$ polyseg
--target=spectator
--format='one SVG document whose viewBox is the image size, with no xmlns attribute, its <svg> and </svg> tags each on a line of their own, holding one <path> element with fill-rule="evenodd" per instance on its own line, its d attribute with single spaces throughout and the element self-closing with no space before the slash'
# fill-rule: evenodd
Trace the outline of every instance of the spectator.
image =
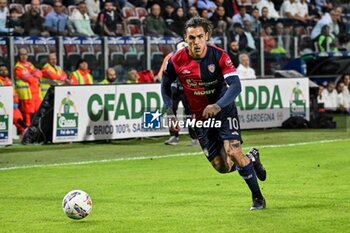
<svg viewBox="0 0 350 233">
<path fill-rule="evenodd" d="M 194 6 L 190 6 L 188 11 L 187 14 L 187 18 L 191 18 L 194 17 L 199 16 L 199 14 L 196 7 Z"/>
<path fill-rule="evenodd" d="M 174 8 L 172 3 L 170 2 L 166 2 L 165 4 L 164 11 L 162 15 L 163 18 L 165 22 L 168 29 L 172 29 L 173 26 L 172 26 L 174 22 Z"/>
<path fill-rule="evenodd" d="M 233 24 L 238 23 L 240 23 L 242 26 L 243 28 L 243 24 L 244 20 L 247 20 L 252 21 L 251 17 L 246 11 L 246 7 L 242 5 L 242 6 L 239 7 L 239 13 L 234 15 L 232 19 Z"/>
<path fill-rule="evenodd" d="M 298 10 L 298 14 L 297 12 L 298 16 L 299 16 L 307 20 L 309 20 L 309 16 L 308 5 L 306 0 L 299 0 L 298 4 L 297 2 Z"/>
<path fill-rule="evenodd" d="M 208 11 L 207 9 L 203 9 L 199 10 L 199 16 L 208 20 L 209 20 L 209 16 Z"/>
<path fill-rule="evenodd" d="M 13 91 L 13 100 L 14 104 L 13 111 L 13 122 L 15 125 L 19 134 L 22 134 L 27 127 L 26 123 L 24 122 L 22 114 L 19 109 L 19 102 L 17 93 L 15 89 Z M 0 64 L 0 86 L 13 86 L 13 85 L 9 77 L 9 73 L 7 68 L 4 64 Z"/>
<path fill-rule="evenodd" d="M 101 4 L 100 0 L 85 0 L 86 2 L 88 12 L 87 12 L 90 17 L 91 22 L 94 24 L 96 24 L 98 15 L 99 14 L 102 7 L 100 6 Z M 105 1 L 103 2 L 105 3 L 109 0 Z"/>
<path fill-rule="evenodd" d="M 40 14 L 40 0 L 32 0 L 31 3 L 30 10 L 22 15 L 20 21 L 21 19 L 21 26 L 24 30 L 24 35 L 35 36 L 49 36 L 49 33 L 45 30 L 44 29 L 44 19 Z"/>
<path fill-rule="evenodd" d="M 317 0 L 315 1 L 316 5 L 316 8 L 319 15 L 323 15 L 325 13 L 323 12 L 328 12 L 333 9 L 333 6 L 331 2 L 327 0 Z"/>
<path fill-rule="evenodd" d="M 322 28 L 321 33 L 317 38 L 316 40 L 317 42 L 318 50 L 321 52 L 336 51 L 336 49 L 334 45 L 334 40 L 330 34 L 329 31 L 329 27 L 328 25 L 324 25 Z"/>
<path fill-rule="evenodd" d="M 217 7 L 217 6 L 213 1 L 209 0 L 198 0 L 197 5 L 197 9 L 200 10 L 206 9 L 208 13 L 208 18 L 210 18 L 213 14 L 215 11 Z"/>
<path fill-rule="evenodd" d="M 24 33 L 24 29 L 21 27 L 21 23 L 20 18 L 21 14 L 20 13 L 16 7 L 14 7 L 10 9 L 9 13 L 8 24 L 8 28 L 12 28 L 14 29 L 12 33 L 12 35 L 17 36 L 19 36 L 23 34 Z"/>
<path fill-rule="evenodd" d="M 291 31 L 289 27 L 287 26 L 286 25 L 286 29 L 281 22 L 277 23 L 275 27 L 276 31 L 277 48 L 279 52 L 280 53 L 284 53 L 288 56 L 290 56 L 290 49 L 292 40 L 290 31 Z"/>
<path fill-rule="evenodd" d="M 267 7 L 263 7 L 261 11 L 261 17 L 260 15 L 259 20 L 263 29 L 265 26 L 266 25 L 270 25 L 274 23 L 272 19 L 269 18 L 269 9 Z"/>
<path fill-rule="evenodd" d="M 337 94 L 335 89 L 334 91 L 334 83 L 331 83 L 331 82 L 327 84 L 327 88 L 323 91 L 324 102 L 324 106 L 326 110 L 331 111 L 335 111 L 337 106 Z"/>
<path fill-rule="evenodd" d="M 57 65 L 57 57 L 56 53 L 53 52 L 48 55 L 48 62 L 43 66 L 42 73 L 42 77 L 40 80 L 40 84 L 41 96 L 42 100 L 45 96 L 47 91 L 50 87 L 52 85 L 61 85 L 65 83 L 67 79 L 67 74 L 63 71 L 61 67 Z"/>
<path fill-rule="evenodd" d="M 297 21 L 303 23 L 307 23 L 307 20 L 309 20 L 305 17 L 301 17 L 299 14 L 299 10 L 298 3 L 295 1 L 297 0 L 288 0 L 284 1 L 281 7 L 280 13 L 281 17 L 287 19 L 292 20 L 291 24 L 293 24 L 293 21 Z"/>
<path fill-rule="evenodd" d="M 14 30 L 14 28 L 12 28 L 6 27 L 7 20 L 7 16 L 9 13 L 9 11 L 7 5 L 7 0 L 0 0 L 0 35 L 10 35 Z"/>
<path fill-rule="evenodd" d="M 344 83 L 344 88 L 343 92 L 346 99 L 350 102 L 350 89 L 349 91 L 350 85 L 350 73 L 345 73 L 342 77 L 341 81 Z"/>
<path fill-rule="evenodd" d="M 228 54 L 231 60 L 234 67 L 236 68 L 238 67 L 240 62 L 239 61 L 239 43 L 237 41 L 233 40 L 234 41 L 231 41 L 229 45 L 229 49 Z"/>
<path fill-rule="evenodd" d="M 240 63 L 237 69 L 237 71 L 238 75 L 241 80 L 244 79 L 256 79 L 255 71 L 248 65 L 250 65 L 249 58 L 247 54 L 244 53 L 239 56 Z"/>
<path fill-rule="evenodd" d="M 338 20 L 341 15 L 342 9 L 340 7 L 333 10 L 329 13 L 327 13 L 318 21 L 316 25 L 313 29 L 311 33 L 311 38 L 314 39 L 315 39 L 320 35 L 322 27 L 325 25 L 328 25 L 330 29 L 330 33 L 334 39 L 339 33 L 339 29 Z"/>
<path fill-rule="evenodd" d="M 230 41 L 234 40 L 238 42 L 239 44 L 239 51 L 245 51 L 247 50 L 248 40 L 244 32 L 244 30 L 241 24 L 239 23 L 235 23 L 233 26 L 233 30 L 230 34 L 229 32 L 229 37 L 228 35 Z"/>
<path fill-rule="evenodd" d="M 28 60 L 28 51 L 24 48 L 19 49 L 18 60 L 14 67 L 14 71 L 16 87 L 16 92 L 17 90 L 21 110 L 24 116 L 25 121 L 26 125 L 30 125 L 32 116 L 37 112 L 39 108 L 41 103 L 39 87 L 39 81 L 42 76 L 42 72 L 38 69 L 31 63 Z"/>
<path fill-rule="evenodd" d="M 218 6 L 215 12 L 210 19 L 211 22 L 212 20 L 213 26 L 213 35 L 223 35 L 226 31 L 230 24 L 225 15 L 225 8 L 222 6 Z"/>
<path fill-rule="evenodd" d="M 60 0 L 56 0 L 53 5 L 54 9 L 54 10 L 49 13 L 48 14 L 45 18 L 45 22 L 44 25 L 51 35 L 65 35 L 65 36 L 70 34 L 70 30 L 68 26 L 68 17 L 67 15 L 63 13 L 63 5 L 61 1 Z"/>
<path fill-rule="evenodd" d="M 261 26 L 261 22 L 259 21 L 260 13 L 259 15 L 259 10 L 256 8 L 254 8 L 251 13 L 251 24 L 252 34 L 253 32 L 254 36 L 256 36 L 260 34 Z"/>
<path fill-rule="evenodd" d="M 105 79 L 98 84 L 112 84 L 116 81 L 117 77 L 115 69 L 110 67 L 106 70 Z"/>
<path fill-rule="evenodd" d="M 236 0 L 224 0 L 223 5 L 225 9 L 226 13 L 226 15 L 232 19 L 235 14 L 239 13 L 238 9 L 237 2 Z"/>
<path fill-rule="evenodd" d="M 186 21 L 187 21 L 187 17 L 184 14 L 184 9 L 181 7 L 180 7 L 175 10 L 174 22 L 172 27 L 172 31 L 175 32 L 178 36 L 183 35 L 184 26 Z"/>
<path fill-rule="evenodd" d="M 131 68 L 128 72 L 129 79 L 128 79 L 127 83 L 131 84 L 134 83 L 153 83 L 155 80 L 153 72 L 150 70 L 146 70 L 140 71 L 138 72 L 135 68 Z"/>
<path fill-rule="evenodd" d="M 175 9 L 177 9 L 181 7 L 181 9 L 182 7 L 184 12 L 188 12 L 190 4 L 189 5 L 189 0 L 173 0 L 172 3 L 173 1 L 173 5 Z"/>
<path fill-rule="evenodd" d="M 340 81 L 337 84 L 336 89 L 337 93 L 336 102 L 337 108 L 335 109 L 339 112 L 344 112 L 344 113 L 348 112 L 349 107 L 349 103 L 345 96 L 343 92 L 345 87 L 344 82 Z"/>
<path fill-rule="evenodd" d="M 72 72 L 69 78 L 69 81 L 71 85 L 88 85 L 93 84 L 93 78 L 91 74 L 90 75 L 90 71 L 88 68 L 88 64 L 86 60 L 84 59 L 79 59 L 76 66 L 76 70 Z"/>
<path fill-rule="evenodd" d="M 324 96 L 324 87 L 321 85 L 319 85 L 317 100 L 317 102 L 319 105 L 323 105 L 322 108 L 324 107 L 324 101 L 325 103 Z"/>
<path fill-rule="evenodd" d="M 78 3 L 77 9 L 74 9 L 70 19 L 71 20 L 76 34 L 80 36 L 93 36 L 95 35 L 93 31 L 92 31 L 90 19 L 87 13 L 87 6 L 85 2 L 83 1 L 82 1 Z"/>
<path fill-rule="evenodd" d="M 249 52 L 256 51 L 256 48 L 254 36 L 252 32 L 251 26 L 251 22 L 249 20 L 245 20 L 244 23 L 244 33 L 247 39 L 247 44 L 246 51 Z"/>
<path fill-rule="evenodd" d="M 166 36 L 164 35 L 176 36 L 176 34 L 167 28 L 166 24 L 164 20 L 160 15 L 161 11 L 160 5 L 158 4 L 154 4 L 151 8 L 151 13 L 146 16 L 145 23 L 145 29 L 146 33 L 144 33 L 148 36 Z"/>
<path fill-rule="evenodd" d="M 257 7 L 259 10 L 260 15 L 262 15 L 262 11 L 265 6 L 268 10 L 268 14 L 267 16 L 270 20 L 271 18 L 278 19 L 280 17 L 278 12 L 277 12 L 273 2 L 272 0 L 261 0 L 257 3 Z"/>
<path fill-rule="evenodd" d="M 121 15 L 119 11 L 114 9 L 116 8 L 115 7 L 112 0 L 107 0 L 104 4 L 104 10 L 102 11 L 98 14 L 98 19 L 95 27 L 95 31 L 98 35 L 115 36 L 121 36 L 124 34 L 123 25 L 123 20 Z"/>
<path fill-rule="evenodd" d="M 275 39 L 272 34 L 272 29 L 270 25 L 264 25 L 264 29 L 262 33 L 261 34 L 262 39 L 263 37 L 264 51 L 266 51 L 264 52 L 271 53 L 272 50 L 275 49 L 277 44 Z"/>
</svg>

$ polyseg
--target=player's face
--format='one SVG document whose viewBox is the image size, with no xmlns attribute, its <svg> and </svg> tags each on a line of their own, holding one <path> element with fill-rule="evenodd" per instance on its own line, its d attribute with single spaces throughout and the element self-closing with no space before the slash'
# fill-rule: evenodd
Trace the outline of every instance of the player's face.
<svg viewBox="0 0 350 233">
<path fill-rule="evenodd" d="M 209 34 L 204 31 L 203 27 L 190 27 L 186 29 L 185 40 L 188 44 L 188 47 L 190 55 L 191 56 L 195 58 L 202 58 L 205 56 L 207 49 L 207 45 L 208 35 Z"/>
</svg>

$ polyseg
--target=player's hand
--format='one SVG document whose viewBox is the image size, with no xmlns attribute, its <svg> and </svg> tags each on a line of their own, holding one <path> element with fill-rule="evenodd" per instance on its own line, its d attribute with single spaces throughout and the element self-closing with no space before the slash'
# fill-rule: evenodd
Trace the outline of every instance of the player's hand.
<svg viewBox="0 0 350 233">
<path fill-rule="evenodd" d="M 175 133 L 173 132 L 178 132 L 180 131 L 180 127 L 178 123 L 178 120 L 173 111 L 172 108 L 168 108 L 166 112 L 167 114 L 169 126 L 169 131 Z"/>
<path fill-rule="evenodd" d="M 212 105 L 208 105 L 204 110 L 202 116 L 206 119 L 208 118 L 215 117 L 221 110 L 220 106 L 216 104 L 210 104 Z"/>
<path fill-rule="evenodd" d="M 179 132 L 180 130 L 180 128 L 178 120 L 176 116 L 173 116 L 170 120 L 170 126 L 169 128 L 170 132 L 175 133 L 175 132 Z"/>
</svg>

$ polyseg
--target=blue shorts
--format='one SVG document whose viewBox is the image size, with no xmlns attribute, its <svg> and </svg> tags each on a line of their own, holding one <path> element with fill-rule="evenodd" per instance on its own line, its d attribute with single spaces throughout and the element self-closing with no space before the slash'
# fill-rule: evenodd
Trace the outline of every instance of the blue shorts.
<svg viewBox="0 0 350 233">
<path fill-rule="evenodd" d="M 199 142 L 208 160 L 211 161 L 217 156 L 220 155 L 220 152 L 223 147 L 224 140 L 237 140 L 242 143 L 240 127 L 237 109 L 234 103 L 222 109 L 217 115 L 214 119 L 221 121 L 221 128 L 199 128 L 195 127 L 195 130 L 198 137 Z"/>
</svg>

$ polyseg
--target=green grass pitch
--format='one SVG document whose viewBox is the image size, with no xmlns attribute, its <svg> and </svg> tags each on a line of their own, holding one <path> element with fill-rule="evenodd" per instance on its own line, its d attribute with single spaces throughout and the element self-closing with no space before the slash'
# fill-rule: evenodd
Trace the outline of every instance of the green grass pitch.
<svg viewBox="0 0 350 233">
<path fill-rule="evenodd" d="M 164 138 L 115 141 L 108 143 L 82 143 L 57 145 L 13 146 L 0 149 L 0 232 L 167 232 L 206 232 L 210 233 L 233 232 L 350 232 L 350 137 L 349 130 L 297 130 L 291 131 L 276 129 L 247 131 L 243 132 L 245 152 L 251 145 L 260 148 L 263 163 L 268 171 L 268 179 L 260 184 L 267 201 L 267 210 L 250 212 L 251 198 L 247 186 L 237 172 L 229 174 L 219 174 L 212 168 L 198 147 L 188 147 L 189 140 L 187 136 L 182 136 L 179 146 L 163 146 Z M 78 221 L 67 218 L 62 211 L 61 204 L 62 199 L 67 192 L 74 189 L 82 189 L 91 196 L 93 203 L 92 214 L 85 219 Z M 64 163 L 76 163 L 85 161 L 85 164 L 60 165 Z M 144 159 L 132 160 L 119 160 L 133 157 Z M 7 167 L 28 167 L 8 170 Z M 324 140 L 335 140 L 320 143 Z"/>
</svg>

